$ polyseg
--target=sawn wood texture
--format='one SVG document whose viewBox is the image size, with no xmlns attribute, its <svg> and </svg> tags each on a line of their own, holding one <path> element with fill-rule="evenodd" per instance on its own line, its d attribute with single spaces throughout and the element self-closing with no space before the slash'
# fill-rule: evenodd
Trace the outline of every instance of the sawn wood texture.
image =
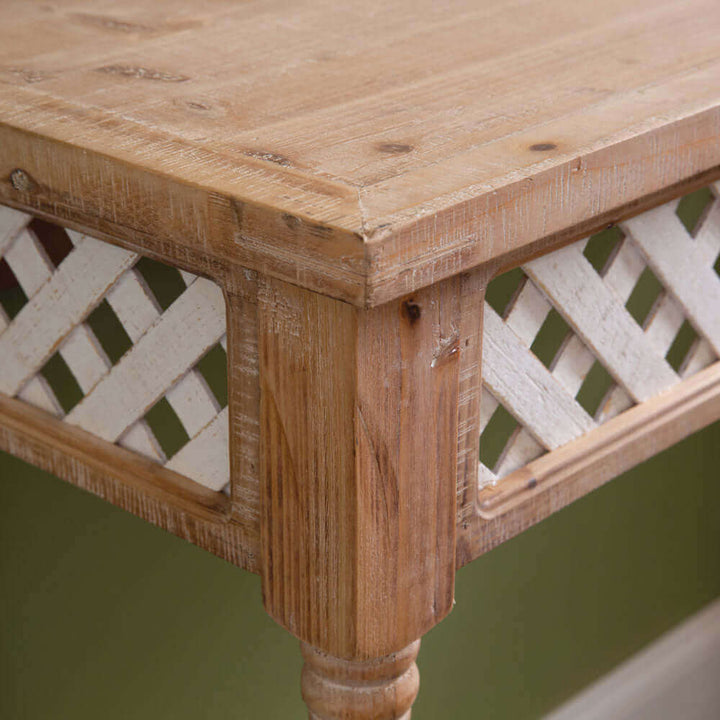
<svg viewBox="0 0 720 720">
<path fill-rule="evenodd" d="M 554 234 L 612 220 L 643 199 L 720 166 L 720 47 L 717 42 L 720 6 L 715 0 L 658 3 L 653 0 L 608 0 L 602 3 L 526 0 L 507 2 L 324 2 L 186 3 L 179 0 L 45 3 L 7 0 L 0 39 L 0 200 L 95 229 L 199 273 L 230 275 L 242 266 L 366 307 L 380 304 L 462 271 L 532 246 Z"/>
</svg>

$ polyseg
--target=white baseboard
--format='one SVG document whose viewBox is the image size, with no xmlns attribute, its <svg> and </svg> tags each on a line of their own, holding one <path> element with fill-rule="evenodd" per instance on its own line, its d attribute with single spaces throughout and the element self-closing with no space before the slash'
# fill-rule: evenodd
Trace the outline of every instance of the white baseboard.
<svg viewBox="0 0 720 720">
<path fill-rule="evenodd" d="M 594 683 L 547 716 L 544 720 L 720 720 L 720 600 L 717 600 Z"/>
</svg>

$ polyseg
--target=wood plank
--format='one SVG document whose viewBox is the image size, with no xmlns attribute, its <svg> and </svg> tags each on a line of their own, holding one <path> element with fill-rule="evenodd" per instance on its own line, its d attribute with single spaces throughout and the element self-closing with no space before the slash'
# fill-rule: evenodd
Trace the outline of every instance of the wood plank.
<svg viewBox="0 0 720 720">
<path fill-rule="evenodd" d="M 190 438 L 194 438 L 201 430 L 217 416 L 221 409 L 202 376 L 197 370 L 192 369 L 165 393 L 165 397 L 173 408 Z"/>
<path fill-rule="evenodd" d="M 396 652 L 411 643 L 450 611 L 453 600 L 457 462 L 457 420 L 460 356 L 461 281 L 458 277 L 386 306 L 365 310 L 268 279 L 259 291 L 261 407 L 263 594 L 267 612 L 291 632 L 321 650 L 346 659 L 366 660 Z"/>
<path fill-rule="evenodd" d="M 644 252 L 648 263 L 665 287 L 675 296 L 693 326 L 710 344 L 716 355 L 720 356 L 720 280 L 695 240 L 688 236 L 680 220 L 670 207 L 663 206 L 625 222 L 624 225 Z"/>
<path fill-rule="evenodd" d="M 595 423 L 577 402 L 559 384 L 545 367 L 507 326 L 489 305 L 485 306 L 485 332 L 483 348 L 483 381 L 495 398 L 503 404 L 531 434 L 547 448 L 557 448 L 574 439 L 593 428 Z"/>
<path fill-rule="evenodd" d="M 458 567 L 507 540 L 577 499 L 696 431 L 720 419 L 720 362 L 716 362 L 678 385 L 606 422 L 577 440 L 541 457 L 507 477 L 494 487 L 485 487 L 479 495 L 477 513 L 458 538 Z"/>
<path fill-rule="evenodd" d="M 230 475 L 228 449 L 229 432 L 228 427 L 228 411 L 226 407 L 218 414 L 166 463 L 166 467 L 188 477 L 193 478 L 197 482 L 215 491 L 220 491 L 230 482 Z"/>
<path fill-rule="evenodd" d="M 132 342 L 136 343 L 148 329 L 160 316 L 160 308 L 139 273 L 134 268 L 132 271 L 126 272 L 110 290 L 106 298 Z"/>
<path fill-rule="evenodd" d="M 14 243 L 5 253 L 4 258 L 12 270 L 26 297 L 32 298 L 50 278 L 54 269 L 40 245 L 28 230 L 22 230 L 17 236 Z"/>
<path fill-rule="evenodd" d="M 26 213 L 8 207 L 0 206 L 0 256 L 1 258 L 7 249 L 21 230 L 30 222 L 31 216 Z"/>
<path fill-rule="evenodd" d="M 88 394 L 110 369 L 110 362 L 90 329 L 82 323 L 74 329 L 63 343 L 59 351 L 78 383 L 84 394 Z"/>
<path fill-rule="evenodd" d="M 661 356 L 657 354 L 640 327 L 605 285 L 577 246 L 572 245 L 535 260 L 523 266 L 528 275 L 553 301 L 557 309 L 609 372 L 629 393 L 636 401 L 644 401 L 677 383 L 679 378 Z"/>
<path fill-rule="evenodd" d="M 172 304 L 159 320 L 121 359 L 94 389 L 66 417 L 67 422 L 84 428 L 107 440 L 113 442 L 132 424 L 142 417 L 155 401 L 225 334 L 225 308 L 221 290 L 212 282 L 200 278 Z M 107 412 L 108 407 L 114 408 L 112 413 Z"/>
<path fill-rule="evenodd" d="M 555 233 L 581 233 L 630 211 L 654 193 L 679 193 L 681 184 L 703 174 L 717 179 L 720 153 L 716 140 L 720 113 L 720 60 L 715 31 L 720 9 L 714 1 L 609 0 L 579 9 L 565 0 L 518 0 L 498 5 L 456 0 L 444 4 L 352 0 L 336 8 L 305 0 L 288 9 L 270 0 L 247 6 L 216 4 L 192 9 L 176 0 L 163 3 L 164 13 L 133 0 L 104 20 L 91 0 L 80 0 L 49 15 L 36 4 L 13 1 L 0 34 L 0 174 L 0 196 L 9 204 L 57 215 L 182 265 L 183 270 L 224 280 L 244 266 L 362 306 L 376 305 L 489 261 L 509 262 L 522 250 L 549 246 Z M 47 43 L 29 42 L 41 30 Z"/>
<path fill-rule="evenodd" d="M 117 439 L 117 444 L 122 447 L 134 451 L 163 465 L 166 463 L 167 459 L 163 451 L 149 426 L 145 420 L 141 419 L 133 425 Z"/>
<path fill-rule="evenodd" d="M 230 517 L 230 501 L 221 493 L 217 493 L 132 452 L 102 440 L 79 428 L 72 426 L 22 402 L 0 395 L 0 448 L 67 481 L 93 493 L 239 566 L 258 573 L 258 536 L 250 534 Z"/>
<path fill-rule="evenodd" d="M 0 391 L 11 396 L 39 369 L 73 328 L 89 313 L 111 285 L 135 262 L 136 257 L 133 253 L 87 238 L 64 261 L 52 277 L 20 312 L 12 323 L 0 337 L 0 355 L 3 359 L 3 370 L 0 374 Z"/>
</svg>

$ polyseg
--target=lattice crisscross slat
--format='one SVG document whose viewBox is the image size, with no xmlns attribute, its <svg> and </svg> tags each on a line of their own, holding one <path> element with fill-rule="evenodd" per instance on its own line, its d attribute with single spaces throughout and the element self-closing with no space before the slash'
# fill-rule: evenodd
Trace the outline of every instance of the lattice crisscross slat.
<svg viewBox="0 0 720 720">
<path fill-rule="evenodd" d="M 0 260 L 22 305 L 12 313 L 0 307 L 0 392 L 41 408 L 97 436 L 144 455 L 217 491 L 228 485 L 228 415 L 197 365 L 216 345 L 225 348 L 225 304 L 220 288 L 208 280 L 175 270 L 179 291 L 169 306 L 163 308 L 139 268 L 139 255 L 68 230 L 67 246 L 56 260 L 33 228 L 32 217 L 14 210 L 0 207 Z M 160 401 L 167 401 L 187 438 L 169 456 L 148 419 L 148 412 Z M 129 347 L 112 360 L 90 323 L 91 313 L 104 302 L 118 324 L 116 336 L 126 335 Z M 47 378 L 54 357 L 68 369 L 80 395 L 72 400 L 72 408 Z"/>
<path fill-rule="evenodd" d="M 600 242 L 601 237 L 583 240 L 524 264 L 518 286 L 500 316 L 486 301 L 483 355 L 483 385 L 480 419 L 482 457 L 483 433 L 500 411 L 512 417 L 515 426 L 506 431 L 501 452 L 487 464 L 480 463 L 480 486 L 491 484 L 544 453 L 560 447 L 634 405 L 647 401 L 720 358 L 720 278 L 717 271 L 720 264 L 720 188 L 714 185 L 712 201 L 692 234 L 678 216 L 678 200 L 621 223 L 619 237 L 607 238 L 609 251 L 601 266 L 589 259 L 589 242 Z M 567 332 L 550 360 L 541 361 L 534 349 L 545 325 L 555 311 L 567 325 Z M 640 318 L 632 307 L 644 284 L 657 284 L 647 313 Z M 594 407 L 584 395 L 594 382 L 601 390 Z M 689 347 L 682 350 L 682 339 L 690 336 Z M 682 353 L 678 363 L 670 358 Z M 597 380 L 606 377 L 605 386 Z"/>
</svg>

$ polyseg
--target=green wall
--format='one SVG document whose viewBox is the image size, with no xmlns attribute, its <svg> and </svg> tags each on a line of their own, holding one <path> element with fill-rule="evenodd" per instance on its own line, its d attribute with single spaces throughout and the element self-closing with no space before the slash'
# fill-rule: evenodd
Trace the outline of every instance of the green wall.
<svg viewBox="0 0 720 720">
<path fill-rule="evenodd" d="M 0 454 L 0 717 L 4 720 L 149 720 L 303 719 L 298 683 L 300 664 L 296 642 L 264 615 L 261 605 L 259 579 L 9 456 Z M 520 720 L 539 716 L 720 593 L 720 424 L 713 425 L 471 564 L 457 575 L 456 610 L 426 637 L 420 659 L 422 686 L 413 720 L 480 718 Z"/>
</svg>

